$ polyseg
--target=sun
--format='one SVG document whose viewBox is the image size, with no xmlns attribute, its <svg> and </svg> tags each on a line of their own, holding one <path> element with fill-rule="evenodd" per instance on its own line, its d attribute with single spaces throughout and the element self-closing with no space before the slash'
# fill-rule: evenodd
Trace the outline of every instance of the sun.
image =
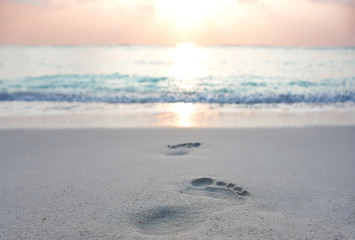
<svg viewBox="0 0 355 240">
<path fill-rule="evenodd" d="M 220 0 L 155 0 L 155 7 L 159 14 L 165 18 L 172 20 L 176 25 L 180 26 L 189 27 L 198 25 L 201 22 L 207 19 L 217 15 L 219 10 Z"/>
<path fill-rule="evenodd" d="M 186 90 L 190 89 L 194 87 L 190 82 L 194 79 L 202 76 L 206 73 L 204 67 L 202 63 L 204 59 L 208 57 L 201 49 L 197 47 L 192 43 L 179 43 L 171 52 L 171 59 L 173 63 L 171 71 L 172 76 L 174 76 L 179 83 L 179 88 Z"/>
</svg>

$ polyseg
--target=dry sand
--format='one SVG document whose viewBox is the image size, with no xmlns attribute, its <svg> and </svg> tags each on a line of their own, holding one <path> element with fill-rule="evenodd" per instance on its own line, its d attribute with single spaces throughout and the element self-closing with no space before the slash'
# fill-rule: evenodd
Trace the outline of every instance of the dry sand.
<svg viewBox="0 0 355 240">
<path fill-rule="evenodd" d="M 0 130 L 0 239 L 355 239 L 355 127 L 343 127 L 265 128 L 231 129 L 112 129 Z"/>
</svg>

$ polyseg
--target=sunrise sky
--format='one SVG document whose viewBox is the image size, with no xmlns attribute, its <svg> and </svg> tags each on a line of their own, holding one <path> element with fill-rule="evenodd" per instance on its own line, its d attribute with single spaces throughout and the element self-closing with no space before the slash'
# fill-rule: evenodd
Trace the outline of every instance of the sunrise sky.
<svg viewBox="0 0 355 240">
<path fill-rule="evenodd" d="M 230 44 L 300 46 L 355 46 L 355 0 L 0 0 L 0 44 L 148 44 L 175 44 L 181 42 L 193 42 L 197 44 Z"/>
</svg>

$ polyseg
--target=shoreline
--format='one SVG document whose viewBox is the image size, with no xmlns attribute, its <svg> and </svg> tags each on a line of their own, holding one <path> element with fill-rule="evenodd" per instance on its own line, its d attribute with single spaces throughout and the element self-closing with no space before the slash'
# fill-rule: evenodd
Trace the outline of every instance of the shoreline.
<svg viewBox="0 0 355 240">
<path fill-rule="evenodd" d="M 121 104 L 89 103 L 35 102 L 1 102 L 0 107 L 0 129 L 33 128 L 134 128 L 138 127 L 147 128 L 171 127 L 192 128 L 232 128 L 275 127 L 296 127 L 319 126 L 355 126 L 355 106 L 351 104 L 319 106 L 315 105 L 255 105 L 249 106 L 245 105 L 223 104 L 214 104 L 172 103 L 168 104 L 161 103 L 151 104 Z"/>
</svg>

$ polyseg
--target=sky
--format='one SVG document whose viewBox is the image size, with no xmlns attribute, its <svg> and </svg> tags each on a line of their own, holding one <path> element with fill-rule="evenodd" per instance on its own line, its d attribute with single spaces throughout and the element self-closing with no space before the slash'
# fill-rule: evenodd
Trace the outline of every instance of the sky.
<svg viewBox="0 0 355 240">
<path fill-rule="evenodd" d="M 0 44 L 43 45 L 64 45 L 69 44 L 82 45 L 133 44 L 175 44 L 183 42 L 190 42 L 201 45 L 233 44 L 240 45 L 306 46 L 355 46 L 355 0 L 0 0 Z"/>
</svg>

